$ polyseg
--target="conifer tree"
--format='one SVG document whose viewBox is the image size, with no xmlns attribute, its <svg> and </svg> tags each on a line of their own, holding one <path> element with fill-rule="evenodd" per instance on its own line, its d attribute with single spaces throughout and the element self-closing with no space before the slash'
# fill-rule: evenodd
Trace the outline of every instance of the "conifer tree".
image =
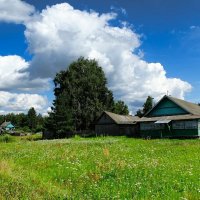
<svg viewBox="0 0 200 200">
<path fill-rule="evenodd" d="M 145 103 L 144 102 L 143 109 L 143 115 L 144 115 L 149 111 L 152 109 L 153 105 L 153 98 L 150 96 L 148 96 Z"/>
<path fill-rule="evenodd" d="M 34 131 L 35 127 L 36 129 L 37 123 L 37 119 L 36 121 L 37 117 L 36 112 L 34 108 L 35 107 L 31 107 L 28 112 L 27 116 L 28 120 L 28 125 L 31 131 Z"/>
</svg>

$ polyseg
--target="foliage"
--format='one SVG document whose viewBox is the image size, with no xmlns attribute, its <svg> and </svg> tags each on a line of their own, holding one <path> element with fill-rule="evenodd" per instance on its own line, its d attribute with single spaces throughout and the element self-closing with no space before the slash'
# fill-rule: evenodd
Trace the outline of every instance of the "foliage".
<svg viewBox="0 0 200 200">
<path fill-rule="evenodd" d="M 0 142 L 6 143 L 14 141 L 13 139 L 14 138 L 10 136 L 10 135 L 6 133 L 2 135 L 0 135 Z"/>
<path fill-rule="evenodd" d="M 16 142 L 5 144 L 1 142 L 0 149 L 0 199 L 28 199 L 32 200 L 41 199 L 152 199 L 156 200 L 165 199 L 199 199 L 199 150 L 200 140 L 155 140 L 129 139 L 122 137 L 106 137 L 85 139 L 77 137 L 73 139 L 42 141 L 21 141 L 19 137 Z"/>
<path fill-rule="evenodd" d="M 143 109 L 143 113 L 144 115 L 149 111 L 152 109 L 153 105 L 153 98 L 150 96 L 148 96 L 145 103 L 144 102 Z"/>
<path fill-rule="evenodd" d="M 24 132 L 31 132 L 30 128 L 28 126 L 24 126 L 21 130 Z"/>
<path fill-rule="evenodd" d="M 44 117 L 40 114 L 37 115 L 37 114 L 34 108 L 30 108 L 27 114 L 23 113 L 16 114 L 12 113 L 9 113 L 5 115 L 0 115 L 0 124 L 1 124 L 5 121 L 9 121 L 15 126 L 16 130 L 21 130 L 27 132 L 38 132 L 43 130 L 44 123 L 46 119 L 45 117 Z"/>
<path fill-rule="evenodd" d="M 99 116 L 103 110 L 112 110 L 114 102 L 112 93 L 107 87 L 107 81 L 104 73 L 102 69 L 95 60 L 91 60 L 85 59 L 81 57 L 70 65 L 67 70 L 59 72 L 56 76 L 54 80 L 55 87 L 54 92 L 55 98 L 49 118 L 46 123 L 46 129 L 55 132 L 57 137 L 59 137 L 64 133 L 69 132 L 69 133 L 73 130 L 85 130 L 90 128 L 92 123 Z"/>
<path fill-rule="evenodd" d="M 143 105 L 143 109 L 142 110 L 140 109 L 136 112 L 136 116 L 142 117 L 149 111 L 153 108 L 153 98 L 150 96 L 148 96 L 144 104 Z"/>
<path fill-rule="evenodd" d="M 125 101 L 118 100 L 120 101 L 116 101 L 114 104 L 112 112 L 116 113 L 117 114 L 124 115 L 128 115 L 129 113 L 128 106 L 123 102 Z"/>
<path fill-rule="evenodd" d="M 22 136 L 20 139 L 24 141 L 33 141 L 42 140 L 42 134 L 31 134 L 33 135 Z"/>
<path fill-rule="evenodd" d="M 28 125 L 31 131 L 33 132 L 33 131 L 36 127 L 36 112 L 34 108 L 32 107 L 31 107 L 28 112 L 27 116 L 28 120 Z"/>
<path fill-rule="evenodd" d="M 141 117 L 143 117 L 143 112 L 141 109 L 137 110 L 136 115 L 136 116 Z"/>
</svg>

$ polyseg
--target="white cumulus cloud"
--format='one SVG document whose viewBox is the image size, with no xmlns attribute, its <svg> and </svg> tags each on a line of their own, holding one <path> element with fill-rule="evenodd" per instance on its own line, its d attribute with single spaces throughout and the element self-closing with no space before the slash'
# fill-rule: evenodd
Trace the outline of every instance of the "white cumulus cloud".
<svg viewBox="0 0 200 200">
<path fill-rule="evenodd" d="M 26 111 L 32 107 L 34 107 L 38 113 L 39 112 L 43 113 L 46 111 L 48 102 L 47 99 L 47 98 L 37 94 L 15 93 L 0 91 L 0 113 L 7 113 L 12 111 L 13 112 L 17 113 Z"/>
<path fill-rule="evenodd" d="M 37 77 L 37 78 L 31 80 L 29 76 L 29 72 L 25 72 L 29 67 L 29 63 L 19 56 L 15 55 L 10 55 L 8 56 L 0 56 L 0 90 L 4 90 L 8 91 L 13 90 L 22 90 L 26 91 L 42 89 L 47 89 L 48 87 L 48 79 L 41 79 Z"/>
<path fill-rule="evenodd" d="M 168 92 L 172 95 L 180 98 L 184 98 L 185 93 L 191 90 L 190 84 L 178 78 L 168 77 L 164 68 L 160 63 L 149 63 L 144 60 L 136 52 L 140 46 L 140 36 L 124 23 L 123 27 L 116 27 L 111 25 L 111 20 L 117 20 L 117 15 L 114 13 L 100 14 L 94 11 L 82 11 L 74 8 L 67 3 L 58 4 L 47 8 L 38 13 L 34 12 L 34 7 L 20 0 L 0 0 L 0 21 L 19 23 L 23 23 L 26 27 L 25 34 L 28 44 L 28 48 L 33 57 L 29 63 L 17 56 L 12 57 L 0 57 L 0 79 L 0 89 L 10 88 L 12 87 L 26 90 L 41 85 L 45 85 L 49 79 L 54 77 L 56 73 L 66 68 L 73 61 L 82 56 L 87 58 L 96 59 L 103 68 L 106 74 L 108 80 L 109 88 L 112 89 L 116 98 L 123 100 L 133 109 L 138 106 L 140 102 L 144 101 L 148 94 L 157 99 Z M 20 105 L 17 99 L 15 99 L 16 105 Z M 17 109 L 21 107 L 19 106 L 12 109 Z M 5 73 L 5 68 L 9 69 Z"/>
<path fill-rule="evenodd" d="M 29 50 L 34 56 L 30 68 L 30 74 L 34 77 L 53 77 L 55 73 L 62 69 L 66 69 L 69 63 L 81 56 L 97 59 L 104 70 L 108 79 L 109 86 L 114 92 L 115 97 L 123 100 L 133 107 L 134 101 L 144 101 L 147 95 L 151 95 L 157 99 L 168 92 L 177 97 L 183 98 L 185 93 L 191 90 L 190 84 L 178 78 L 173 78 L 167 77 L 164 67 L 159 63 L 149 63 L 145 61 L 138 55 L 134 52 L 140 45 L 140 37 L 132 30 L 128 27 L 114 27 L 110 25 L 110 21 L 116 19 L 116 14 L 112 13 L 104 14 L 99 14 L 93 11 L 82 11 L 75 9 L 67 3 L 63 3 L 48 7 L 41 12 L 37 17 L 27 23 L 25 34 L 29 44 Z"/>
<path fill-rule="evenodd" d="M 23 1 L 19 0 L 0 0 L 0 21 L 9 22 L 19 23 L 23 23 L 28 20 L 29 20 L 31 14 L 33 14 L 35 10 L 33 6 Z"/>
</svg>

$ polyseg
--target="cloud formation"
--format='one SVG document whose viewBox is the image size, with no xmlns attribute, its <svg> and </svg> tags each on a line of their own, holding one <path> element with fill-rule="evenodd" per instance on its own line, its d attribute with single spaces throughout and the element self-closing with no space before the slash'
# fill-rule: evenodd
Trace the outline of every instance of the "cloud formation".
<svg viewBox="0 0 200 200">
<path fill-rule="evenodd" d="M 12 93 L 8 92 L 0 91 L 0 113 L 5 114 L 3 113 L 7 113 L 11 111 L 17 113 L 27 111 L 30 107 L 34 107 L 38 112 L 42 113 L 46 112 L 47 100 L 46 98 L 40 95 L 36 94 L 32 94 L 20 93 L 21 94 L 16 93 Z"/>
<path fill-rule="evenodd" d="M 23 1 L 17 0 L 0 0 L 0 21 L 17 23 L 23 23 L 28 20 L 29 20 L 30 16 L 35 12 L 35 10 L 33 6 Z"/>
<path fill-rule="evenodd" d="M 43 89 L 47 89 L 49 87 L 48 83 L 48 79 L 44 79 L 36 78 L 31 80 L 29 76 L 29 72 L 25 72 L 29 67 L 29 63 L 19 56 L 15 55 L 11 55 L 13 56 L 0 56 L 0 90 L 9 91 L 13 91 L 11 90 L 18 91 L 27 91 L 29 90 L 34 91 Z"/>
<path fill-rule="evenodd" d="M 82 56 L 93 59 L 96 59 L 103 68 L 107 77 L 110 89 L 112 89 L 116 98 L 124 100 L 133 109 L 138 102 L 143 102 L 148 95 L 153 96 L 156 100 L 168 91 L 172 95 L 183 98 L 186 92 L 191 90 L 190 84 L 177 78 L 171 78 L 167 77 L 164 67 L 159 63 L 149 63 L 143 60 L 141 56 L 134 52 L 140 47 L 140 36 L 124 23 L 123 27 L 116 27 L 112 26 L 112 20 L 116 20 L 117 16 L 115 13 L 100 14 L 93 11 L 82 11 L 75 9 L 67 3 L 58 4 L 47 8 L 40 12 L 36 13 L 30 17 L 35 9 L 29 5 L 25 4 L 26 9 L 22 13 L 18 5 L 24 4 L 22 1 L 12 0 L 19 3 L 15 8 L 20 10 L 19 15 L 22 17 L 13 17 L 13 20 L 8 17 L 7 20 L 0 15 L 0 20 L 8 21 L 12 21 L 16 23 L 21 21 L 26 26 L 25 35 L 28 42 L 28 48 L 33 57 L 31 61 L 27 64 L 23 59 L 20 61 L 22 70 L 18 67 L 11 67 L 11 73 L 15 80 L 20 80 L 21 76 L 26 77 L 37 82 L 39 84 L 41 80 L 46 80 L 54 77 L 56 72 L 66 68 L 73 61 Z M 13 11 L 8 10 L 8 13 Z"/>
<path fill-rule="evenodd" d="M 29 49 L 34 55 L 30 68 L 30 74 L 34 77 L 52 77 L 58 71 L 67 67 L 69 63 L 81 56 L 97 59 L 104 70 L 108 79 L 109 87 L 113 90 L 116 97 L 125 101 L 130 105 L 137 100 L 143 101 L 148 95 L 152 95 L 157 99 L 168 92 L 177 97 L 183 98 L 185 93 L 191 89 L 191 85 L 177 78 L 168 78 L 163 66 L 159 63 L 148 63 L 134 52 L 140 45 L 140 36 L 128 27 L 114 27 L 109 23 L 117 17 L 115 13 L 101 14 L 101 15 L 93 11 L 91 12 L 77 10 L 68 4 L 64 3 L 48 7 L 42 11 L 39 16 L 27 24 L 25 34 L 29 44 Z"/>
</svg>

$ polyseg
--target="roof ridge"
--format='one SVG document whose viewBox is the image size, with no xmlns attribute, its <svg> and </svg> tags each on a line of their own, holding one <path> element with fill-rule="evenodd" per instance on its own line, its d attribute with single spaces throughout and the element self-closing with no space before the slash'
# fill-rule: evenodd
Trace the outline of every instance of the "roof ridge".
<svg viewBox="0 0 200 200">
<path fill-rule="evenodd" d="M 114 113 L 108 111 L 104 111 L 104 113 L 105 113 L 114 121 L 118 124 L 121 124 L 122 122 L 125 123 L 130 123 L 130 122 L 132 123 L 136 121 L 136 119 L 139 119 L 139 117 L 130 115 L 122 115 Z"/>
<path fill-rule="evenodd" d="M 172 96 L 164 95 L 154 106 L 151 110 L 147 112 L 144 116 L 147 116 L 152 110 L 156 108 L 159 103 L 164 99 L 166 98 L 171 101 L 178 105 L 181 108 L 190 114 L 195 115 L 200 115 L 200 106 L 197 106 L 199 105 L 191 102 L 188 102 L 188 101 L 181 99 L 177 98 Z"/>
<path fill-rule="evenodd" d="M 189 102 L 185 100 L 181 99 L 171 96 L 168 96 L 166 97 L 175 103 L 188 112 L 194 115 L 196 114 L 200 114 L 200 106 L 197 104 L 190 102 Z"/>
</svg>

